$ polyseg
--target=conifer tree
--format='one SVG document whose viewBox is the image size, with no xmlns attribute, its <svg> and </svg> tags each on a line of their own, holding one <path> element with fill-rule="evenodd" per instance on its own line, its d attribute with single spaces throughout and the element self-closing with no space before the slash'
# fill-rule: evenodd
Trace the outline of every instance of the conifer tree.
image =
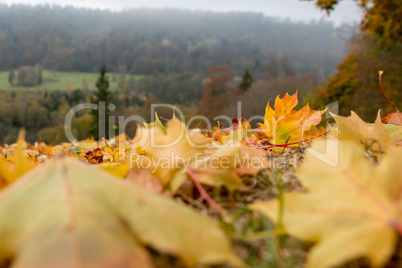
<svg viewBox="0 0 402 268">
<path fill-rule="evenodd" d="M 243 75 L 242 80 L 238 87 L 244 92 L 248 90 L 251 86 L 253 82 L 253 79 L 249 71 L 250 70 L 246 70 L 244 74 Z"/>
<path fill-rule="evenodd" d="M 100 75 L 96 83 L 97 90 L 94 95 L 93 102 L 95 104 L 98 106 L 98 109 L 92 111 L 93 120 L 92 122 L 91 133 L 96 141 L 104 137 L 108 138 L 109 131 L 108 126 L 109 128 L 109 111 L 108 107 L 111 102 L 110 98 L 109 85 L 108 77 L 106 75 L 106 67 L 107 66 L 103 65 L 100 71 Z M 104 106 L 104 110 L 100 109 Z M 104 125 L 101 123 L 104 122 Z"/>
<path fill-rule="evenodd" d="M 8 81 L 10 85 L 14 85 L 15 74 L 14 71 L 10 71 L 8 79 Z"/>
</svg>

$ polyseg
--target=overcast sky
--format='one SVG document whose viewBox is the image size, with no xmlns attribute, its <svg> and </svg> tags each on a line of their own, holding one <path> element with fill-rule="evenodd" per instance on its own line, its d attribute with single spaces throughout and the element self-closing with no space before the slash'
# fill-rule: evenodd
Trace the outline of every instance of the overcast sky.
<svg viewBox="0 0 402 268">
<path fill-rule="evenodd" d="M 337 24 L 344 22 L 351 23 L 349 22 L 360 21 L 362 14 L 353 0 L 343 0 L 332 15 L 328 18 L 324 12 L 320 11 L 315 7 L 313 2 L 297 0 L 0 0 L 0 3 L 14 4 L 14 3 L 37 4 L 50 3 L 48 4 L 71 5 L 79 7 L 119 10 L 130 8 L 146 7 L 151 8 L 162 8 L 167 7 L 197 10 L 228 11 L 245 11 L 262 12 L 266 15 L 271 16 L 276 16 L 284 18 L 288 17 L 293 20 L 299 21 L 300 20 L 308 21 L 312 19 L 321 20 L 333 20 Z"/>
</svg>

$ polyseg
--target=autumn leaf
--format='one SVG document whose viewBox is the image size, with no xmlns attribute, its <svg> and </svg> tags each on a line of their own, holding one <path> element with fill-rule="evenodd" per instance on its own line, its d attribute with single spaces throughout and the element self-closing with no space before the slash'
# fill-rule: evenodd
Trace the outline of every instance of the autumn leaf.
<svg viewBox="0 0 402 268">
<path fill-rule="evenodd" d="M 268 102 L 264 116 L 265 120 L 264 124 L 260 124 L 260 126 L 269 139 L 271 143 L 275 145 L 300 141 L 312 136 L 307 132 L 313 127 L 320 123 L 323 115 L 326 111 L 315 111 L 310 108 L 308 104 L 299 111 L 292 110 L 298 105 L 297 92 L 293 95 L 289 95 L 287 94 L 281 99 L 278 95 L 275 101 L 274 108 L 273 110 Z"/>
<path fill-rule="evenodd" d="M 381 151 L 386 151 L 391 144 L 398 139 L 401 139 L 402 135 L 402 127 L 394 127 L 392 128 L 383 124 L 381 120 L 381 111 L 378 112 L 377 119 L 373 125 L 369 125 L 365 122 L 356 114 L 352 110 L 351 116 L 347 117 L 333 115 L 337 124 L 338 128 L 333 130 L 334 135 L 342 140 L 352 140 L 360 144 L 366 145 L 372 142 L 372 149 L 376 151 L 383 150 Z M 392 133 L 390 137 L 389 131 Z"/>
<path fill-rule="evenodd" d="M 89 161 L 87 162 L 93 164 L 98 164 L 103 163 L 103 154 L 100 148 L 95 148 L 95 149 L 89 151 L 85 154 L 85 158 Z"/>
<path fill-rule="evenodd" d="M 35 167 L 35 162 L 27 157 L 25 153 L 24 145 L 25 141 L 24 142 L 24 137 L 25 131 L 20 131 L 18 139 L 16 148 L 12 154 L 11 161 L 0 157 L 0 190 L 10 184 L 23 175 L 28 172 Z"/>
<path fill-rule="evenodd" d="M 96 166 L 99 168 L 117 177 L 121 178 L 125 178 L 128 174 L 130 169 L 129 166 L 123 163 L 117 163 L 119 164 L 111 163 L 103 163 L 99 165 Z"/>
<path fill-rule="evenodd" d="M 235 169 L 240 167 L 242 163 L 242 154 L 240 148 L 236 147 L 230 147 L 217 150 L 211 154 L 206 154 L 195 161 L 191 162 L 188 168 L 197 175 L 197 179 L 203 184 L 218 187 L 225 186 L 229 191 L 233 191 L 245 187 L 239 176 L 234 170 Z M 174 193 L 188 178 L 188 174 L 185 173 L 186 170 L 182 170 L 174 176 L 169 189 Z"/>
<path fill-rule="evenodd" d="M 350 141 L 338 142 L 334 140 L 322 140 L 313 142 L 313 147 L 307 151 L 305 163 L 297 170 L 297 176 L 308 192 L 294 192 L 285 195 L 285 205 L 283 215 L 283 225 L 290 234 L 302 240 L 317 242 L 311 249 L 307 261 L 307 267 L 333 267 L 360 257 L 367 257 L 376 268 L 384 265 L 393 253 L 398 236 L 397 231 L 402 233 L 402 214 L 401 205 L 402 174 L 400 170 L 400 160 L 402 156 L 402 149 L 398 147 L 391 147 L 378 165 L 364 156 L 365 152 L 359 145 Z M 274 221 L 278 221 L 279 207 L 277 200 L 268 202 L 256 202 L 250 207 L 261 212 Z M 326 145 L 326 153 L 318 157 L 314 152 L 321 151 Z M 337 165 L 327 165 L 335 162 L 339 161 Z"/>
<path fill-rule="evenodd" d="M 189 131 L 186 127 L 184 123 L 174 118 L 167 123 L 166 131 L 157 126 L 149 128 L 139 128 L 134 139 L 135 145 L 140 151 L 144 152 L 145 156 L 138 155 L 134 162 L 147 163 L 146 168 L 153 172 L 155 176 L 161 180 L 164 186 L 169 184 L 169 188 L 174 194 L 189 177 L 186 169 L 191 168 L 197 175 L 199 181 L 204 184 L 219 187 L 224 186 L 231 191 L 244 187 L 238 175 L 234 170 L 238 165 L 234 164 L 236 160 L 241 165 L 241 153 L 231 147 L 226 150 L 221 150 L 213 155 L 207 155 L 203 152 L 209 143 L 205 136 L 199 132 L 195 131 Z M 211 158 L 215 161 L 211 166 Z M 226 166 L 220 164 L 224 161 Z M 144 157 L 148 159 L 142 161 Z"/>
<path fill-rule="evenodd" d="M 243 188 L 244 186 L 240 178 L 234 169 L 241 167 L 242 161 L 242 156 L 240 148 L 236 147 L 233 148 L 229 147 L 227 148 L 221 149 L 210 155 L 207 155 L 202 159 L 193 164 L 197 168 L 193 171 L 197 173 L 197 177 L 201 183 L 208 185 L 215 186 L 225 186 L 229 191 L 233 191 L 240 188 Z"/>
<path fill-rule="evenodd" d="M 385 124 L 384 126 L 388 133 L 390 137 L 393 142 L 398 142 L 402 141 L 402 126 L 389 124 Z"/>
<path fill-rule="evenodd" d="M 166 134 L 166 126 L 164 126 L 162 122 L 160 120 L 156 112 L 155 113 L 155 121 L 152 123 L 146 124 L 146 127 L 149 128 L 158 127 L 162 129 L 165 134 Z"/>
<path fill-rule="evenodd" d="M 0 235 L 2 240 L 0 247 L 0 263 L 12 260 L 11 266 L 25 268 L 56 267 L 60 268 L 83 267 L 93 268 L 104 267 L 152 267 L 151 257 L 143 245 L 180 257 L 188 266 L 193 267 L 197 264 L 208 265 L 227 263 L 237 267 L 245 267 L 232 251 L 228 240 L 215 222 L 174 201 L 148 191 L 140 187 L 117 178 L 92 166 L 87 165 L 72 157 L 55 159 L 27 174 L 0 194 Z"/>
<path fill-rule="evenodd" d="M 137 184 L 146 189 L 155 193 L 161 194 L 163 191 L 163 186 L 161 180 L 154 176 L 150 170 L 149 172 L 149 169 L 142 168 L 137 168 L 139 167 L 130 169 L 128 174 L 126 178 L 129 181 Z"/>
<path fill-rule="evenodd" d="M 155 174 L 163 183 L 165 185 L 173 178 L 174 174 L 182 168 L 188 161 L 192 161 L 197 153 L 202 153 L 208 142 L 203 134 L 196 132 L 191 132 L 187 129 L 185 124 L 176 118 L 174 118 L 167 122 L 167 127 L 165 132 L 161 127 L 156 126 L 148 128 L 139 127 L 133 141 L 136 147 L 140 148 L 140 150 L 144 152 L 146 156 L 154 161 L 149 161 L 149 169 L 155 170 Z M 161 161 L 165 161 L 163 166 Z"/>
<path fill-rule="evenodd" d="M 387 124 L 391 124 L 395 125 L 402 126 L 402 113 L 398 111 L 394 112 L 392 112 L 386 116 L 387 117 L 382 118 L 382 121 Z"/>
<path fill-rule="evenodd" d="M 252 137 L 253 132 L 249 123 L 246 119 L 245 119 L 243 115 L 241 119 L 236 118 L 232 119 L 232 126 L 227 128 L 221 128 L 221 126 L 217 127 L 206 135 L 211 139 L 211 143 L 214 144 L 217 142 L 217 144 L 224 144 L 234 140 L 239 141 L 244 140 L 248 141 L 248 138 Z"/>
<path fill-rule="evenodd" d="M 106 155 L 109 161 L 114 163 L 118 163 L 119 161 L 119 157 L 120 155 L 118 150 L 116 151 L 114 151 L 107 143 L 105 147 L 105 149 L 104 147 L 106 154 Z"/>
<path fill-rule="evenodd" d="M 232 160 L 234 155 L 237 160 L 237 166 L 239 174 L 245 174 L 256 175 L 261 169 L 266 168 L 271 166 L 271 164 L 267 157 L 269 153 L 265 150 L 247 145 L 243 142 L 239 143 L 234 142 L 227 148 L 233 148 L 228 150 L 226 154 L 228 154 L 227 158 Z M 212 155 L 218 153 L 216 152 L 223 149 L 216 148 L 212 147 L 207 149 L 204 151 L 206 155 Z M 229 151 L 233 155 L 229 157 Z"/>
</svg>

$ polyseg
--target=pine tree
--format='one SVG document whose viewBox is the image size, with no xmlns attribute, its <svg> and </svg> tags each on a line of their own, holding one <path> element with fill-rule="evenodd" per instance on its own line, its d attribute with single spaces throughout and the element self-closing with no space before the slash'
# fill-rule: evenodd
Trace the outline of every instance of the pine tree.
<svg viewBox="0 0 402 268">
<path fill-rule="evenodd" d="M 244 92 L 248 90 L 251 86 L 253 82 L 253 79 L 249 71 L 250 70 L 246 70 L 244 74 L 243 75 L 242 80 L 238 87 Z"/>
<path fill-rule="evenodd" d="M 107 66 L 103 65 L 100 71 L 100 75 L 97 81 L 96 86 L 97 90 L 94 95 L 93 103 L 99 106 L 97 110 L 92 110 L 93 121 L 92 122 L 91 133 L 96 141 L 104 137 L 108 139 L 109 133 L 109 112 L 108 107 L 111 101 L 110 100 L 109 83 L 108 78 L 106 75 L 106 67 Z M 99 124 L 99 120 L 104 121 L 104 128 L 99 129 L 100 125 Z M 104 102 L 105 111 L 99 111 L 100 107 Z"/>
<path fill-rule="evenodd" d="M 8 81 L 10 85 L 14 85 L 15 74 L 14 71 L 10 71 L 8 79 Z"/>
</svg>

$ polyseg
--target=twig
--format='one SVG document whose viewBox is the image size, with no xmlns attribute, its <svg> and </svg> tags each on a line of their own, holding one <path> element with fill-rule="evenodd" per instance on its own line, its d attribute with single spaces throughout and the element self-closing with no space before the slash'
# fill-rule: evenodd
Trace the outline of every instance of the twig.
<svg viewBox="0 0 402 268">
<path fill-rule="evenodd" d="M 380 85 L 382 92 L 384 96 L 391 105 L 395 108 L 396 112 L 400 112 L 399 111 L 398 109 L 386 95 L 383 89 L 382 81 L 382 77 L 383 71 L 379 71 L 379 77 Z"/>
</svg>

